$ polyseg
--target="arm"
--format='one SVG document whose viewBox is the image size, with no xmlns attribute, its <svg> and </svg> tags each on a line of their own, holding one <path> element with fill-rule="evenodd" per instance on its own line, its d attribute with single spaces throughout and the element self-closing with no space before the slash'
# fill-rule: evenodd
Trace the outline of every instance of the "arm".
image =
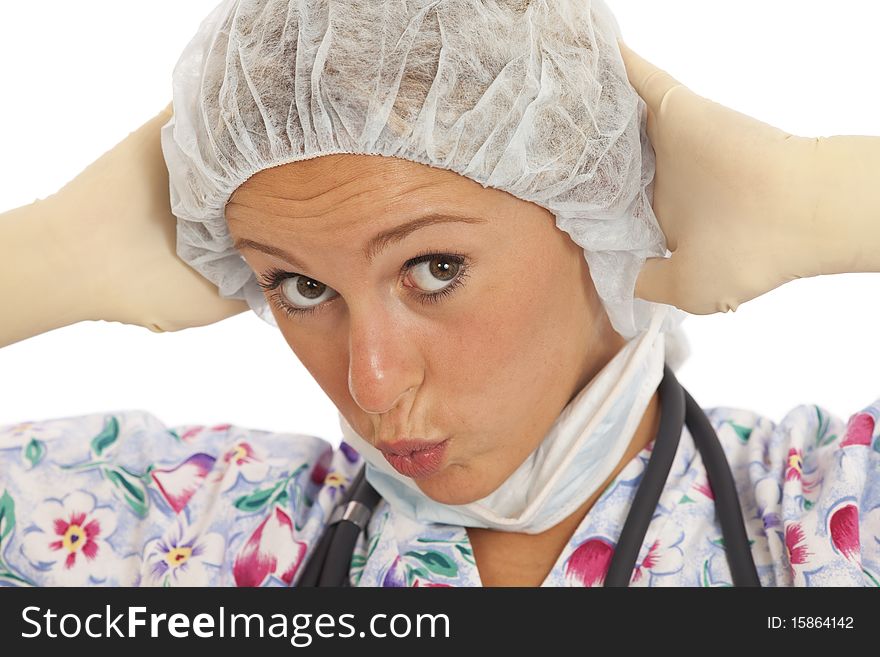
<svg viewBox="0 0 880 657">
<path fill-rule="evenodd" d="M 823 233 L 825 246 L 817 256 L 822 260 L 820 267 L 823 274 L 855 272 L 880 272 L 880 137 L 862 136 L 831 136 L 811 140 L 814 149 L 811 187 L 815 190 L 815 203 L 809 221 L 815 222 Z"/>
<path fill-rule="evenodd" d="M 739 305 L 795 279 L 835 273 L 880 271 L 880 137 L 842 136 L 816 139 L 796 136 L 700 96 L 620 43 L 620 48 L 630 81 L 647 106 L 647 130 L 657 160 L 652 206 L 672 254 L 669 258 L 649 258 L 636 282 L 636 296 L 651 301 L 670 304 L 696 315 L 735 310 Z"/>
<path fill-rule="evenodd" d="M 160 130 L 172 116 L 171 104 L 130 134 L 52 196 L 0 215 L 0 242 L 8 253 L 0 268 L 0 299 L 8 310 L 0 326 L 0 347 L 84 319 L 114 321 L 140 326 L 158 332 L 208 325 L 249 309 L 245 301 L 221 298 L 216 286 L 176 256 L 176 219 L 170 208 L 168 172 L 161 149 Z"/>
<path fill-rule="evenodd" d="M 73 265 L 74 258 L 64 252 L 64 237 L 53 219 L 60 215 L 49 198 L 0 214 L 0 243 L 4 248 L 4 256 L 0 261 L 0 297 L 4 304 L 3 320 L 0 324 L 0 348 L 32 336 L 88 319 L 98 319 L 87 303 L 96 296 L 97 292 Z"/>
</svg>

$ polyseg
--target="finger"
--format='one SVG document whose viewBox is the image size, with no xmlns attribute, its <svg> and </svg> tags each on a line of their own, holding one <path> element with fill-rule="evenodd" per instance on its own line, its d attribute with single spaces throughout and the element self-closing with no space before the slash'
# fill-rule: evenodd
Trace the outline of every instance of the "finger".
<svg viewBox="0 0 880 657">
<path fill-rule="evenodd" d="M 664 99 L 669 91 L 678 86 L 684 86 L 665 71 L 655 66 L 630 49 L 623 41 L 618 40 L 620 49 L 630 82 L 637 92 L 645 101 L 648 106 L 655 114 L 659 112 Z"/>
</svg>

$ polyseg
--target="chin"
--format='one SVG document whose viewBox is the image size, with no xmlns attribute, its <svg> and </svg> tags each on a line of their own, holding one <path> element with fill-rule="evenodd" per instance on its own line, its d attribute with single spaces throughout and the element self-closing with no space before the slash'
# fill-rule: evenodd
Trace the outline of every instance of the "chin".
<svg viewBox="0 0 880 657">
<path fill-rule="evenodd" d="M 417 484 L 421 491 L 436 502 L 451 505 L 463 505 L 478 501 L 491 493 L 496 487 L 486 490 L 484 486 L 473 486 L 474 478 L 468 475 L 468 482 L 456 481 L 456 476 L 449 476 L 447 471 L 442 471 L 430 478 L 417 480 Z"/>
</svg>

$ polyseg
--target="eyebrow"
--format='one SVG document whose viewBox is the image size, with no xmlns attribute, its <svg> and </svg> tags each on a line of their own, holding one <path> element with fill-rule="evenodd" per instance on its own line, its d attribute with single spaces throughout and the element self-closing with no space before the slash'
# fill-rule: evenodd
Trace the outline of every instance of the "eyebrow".
<svg viewBox="0 0 880 657">
<path fill-rule="evenodd" d="M 435 224 L 456 222 L 473 223 L 486 223 L 486 220 L 482 218 L 444 213 L 433 213 L 416 218 L 411 221 L 381 232 L 373 236 L 362 251 L 363 256 L 370 264 L 383 251 L 393 244 L 401 241 L 412 232 Z M 246 238 L 239 238 L 234 241 L 234 248 L 239 250 L 247 248 L 260 251 L 283 259 L 298 269 L 308 269 L 293 256 L 279 247 L 260 243 Z"/>
</svg>

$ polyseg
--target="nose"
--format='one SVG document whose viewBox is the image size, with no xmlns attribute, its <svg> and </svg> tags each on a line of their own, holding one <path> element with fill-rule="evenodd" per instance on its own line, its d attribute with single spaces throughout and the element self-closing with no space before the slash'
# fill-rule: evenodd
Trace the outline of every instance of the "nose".
<svg viewBox="0 0 880 657">
<path fill-rule="evenodd" d="M 349 344 L 349 364 L 348 381 L 350 393 L 359 407 L 367 413 L 379 415 L 387 413 L 396 407 L 408 393 L 418 386 L 423 377 L 418 349 L 411 333 L 391 312 L 374 307 L 364 308 L 356 315 L 354 310 L 350 311 Z"/>
</svg>

